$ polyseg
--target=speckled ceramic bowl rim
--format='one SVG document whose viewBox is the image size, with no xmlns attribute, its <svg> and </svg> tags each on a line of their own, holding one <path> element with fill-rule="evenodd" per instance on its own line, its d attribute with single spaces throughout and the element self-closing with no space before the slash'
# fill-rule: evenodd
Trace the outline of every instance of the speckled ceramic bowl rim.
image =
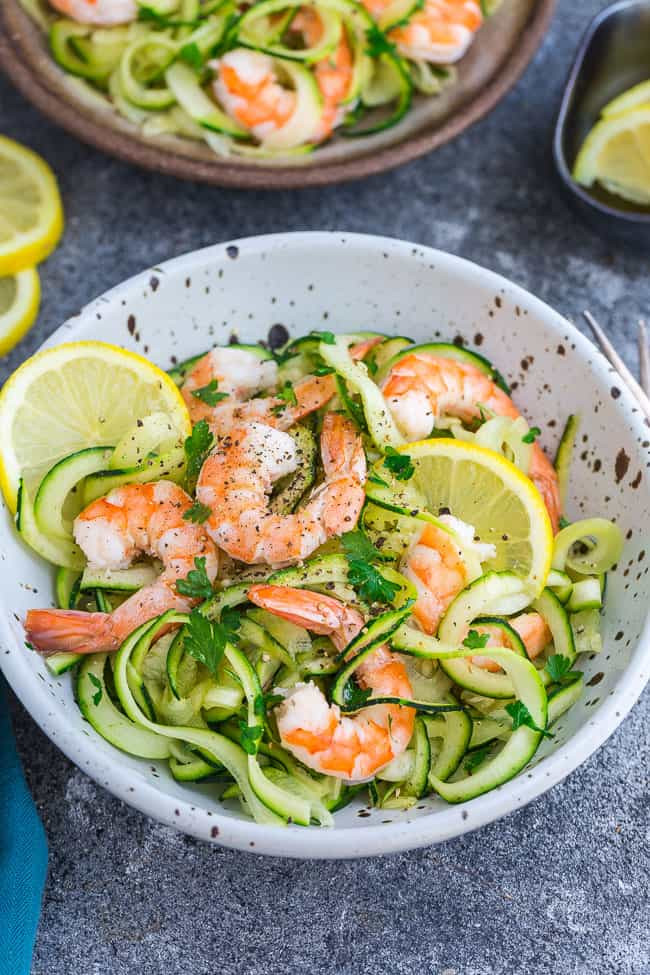
<svg viewBox="0 0 650 975">
<path fill-rule="evenodd" d="M 72 761 L 122 800 L 151 817 L 197 837 L 233 848 L 270 855 L 304 858 L 348 858 L 392 853 L 433 844 L 475 829 L 521 807 L 551 788 L 584 762 L 613 733 L 639 697 L 650 676 L 650 616 L 646 617 L 639 643 L 611 693 L 577 734 L 538 765 L 493 791 L 470 802 L 447 807 L 411 822 L 327 829 L 265 826 L 247 820 L 230 818 L 167 795 L 153 785 L 139 780 L 135 791 L 131 774 L 122 767 L 119 752 L 109 761 L 98 755 L 91 736 L 73 736 L 68 728 L 64 711 L 34 704 L 32 673 L 26 681 L 17 655 L 3 655 L 0 662 L 8 682 L 41 728 Z M 585 337 L 561 315 L 523 289 L 495 273 L 456 256 L 417 245 L 417 253 L 426 255 L 439 271 L 462 272 L 470 289 L 474 283 L 497 291 L 505 285 L 515 300 L 562 340 L 568 336 L 578 353 L 598 371 L 609 372 L 609 364 Z M 167 271 L 191 275 L 207 264 L 226 260 L 226 248 L 236 246 L 243 257 L 282 248 L 288 241 L 301 246 L 339 246 L 342 234 L 316 232 L 270 235 L 237 240 L 194 251 L 158 266 Z M 148 269 L 105 293 L 85 307 L 78 316 L 64 324 L 43 344 L 45 348 L 74 339 L 76 329 L 108 303 L 118 302 L 148 285 L 153 269 Z M 414 244 L 390 238 L 357 234 L 343 234 L 349 243 L 408 259 L 415 251 Z M 634 400 L 623 385 L 617 407 L 640 433 L 647 434 Z M 14 645 L 16 641 L 4 616 L 0 623 L 2 646 Z"/>
</svg>

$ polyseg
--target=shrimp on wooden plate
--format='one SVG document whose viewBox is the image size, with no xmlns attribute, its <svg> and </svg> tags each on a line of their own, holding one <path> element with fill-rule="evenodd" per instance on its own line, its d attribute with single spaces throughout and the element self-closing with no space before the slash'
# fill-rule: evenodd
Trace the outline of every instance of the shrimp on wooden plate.
<svg viewBox="0 0 650 975">
<path fill-rule="evenodd" d="M 102 27 L 108 27 L 133 22 L 138 16 L 138 6 L 135 0 L 49 0 L 51 6 L 64 15 L 77 22 Z"/>
<path fill-rule="evenodd" d="M 351 422 L 339 414 L 329 413 L 325 416 L 321 437 L 321 454 L 325 476 L 323 484 L 314 491 L 305 505 L 291 515 L 274 514 L 269 508 L 269 498 L 273 483 L 297 469 L 299 459 L 297 445 L 289 434 L 262 423 L 255 422 L 233 429 L 221 439 L 203 465 L 198 481 L 196 493 L 198 501 L 208 507 L 211 513 L 205 524 L 209 536 L 233 558 L 246 563 L 278 564 L 303 560 L 329 538 L 355 528 L 365 499 L 366 459 L 361 439 Z"/>
<path fill-rule="evenodd" d="M 416 7 L 414 13 L 406 19 L 406 23 L 389 31 L 389 37 L 397 46 L 399 53 L 406 57 L 441 64 L 455 63 L 466 53 L 483 21 L 481 7 L 477 0 L 425 0 L 421 9 Z M 391 4 L 391 0 L 363 0 L 365 6 L 378 21 Z"/>
<path fill-rule="evenodd" d="M 199 360 L 188 374 L 181 389 L 193 424 L 206 418 L 215 436 L 223 436 L 237 425 L 255 421 L 286 430 L 307 415 L 323 407 L 335 395 L 336 385 L 332 375 L 318 376 L 306 376 L 292 387 L 296 402 L 292 405 L 273 395 L 260 397 L 253 394 L 276 387 L 278 380 L 277 365 L 274 360 L 261 358 L 252 350 L 230 346 L 214 348 Z M 351 347 L 350 352 L 353 359 L 362 359 L 377 343 L 382 341 L 381 337 L 373 337 Z M 214 405 L 208 405 L 195 394 L 216 380 L 216 391 L 225 396 Z"/>
<path fill-rule="evenodd" d="M 353 716 L 342 715 L 338 705 L 329 704 L 321 690 L 312 682 L 295 685 L 275 711 L 282 745 L 304 764 L 318 772 L 353 782 L 363 781 L 373 776 L 407 748 L 414 730 L 415 710 L 396 704 L 380 704 L 368 706 Z M 304 590 L 272 585 L 253 585 L 247 595 L 255 605 L 316 633 L 330 636 L 337 650 L 343 651 L 365 623 L 362 614 L 333 598 Z M 411 698 L 413 694 L 404 663 L 383 645 L 378 648 L 358 666 L 355 675 L 362 687 L 369 688 L 374 696 Z"/>
<path fill-rule="evenodd" d="M 81 653 L 90 653 L 116 650 L 127 635 L 143 623 L 170 609 L 188 610 L 195 601 L 178 593 L 176 583 L 195 568 L 195 559 L 204 558 L 207 577 L 212 583 L 218 572 L 218 552 L 202 526 L 183 518 L 192 505 L 192 499 L 173 482 L 159 481 L 152 483 L 126 485 L 93 502 L 74 520 L 74 538 L 88 559 L 89 566 L 98 569 L 123 569 L 128 567 L 139 554 L 146 554 L 162 561 L 164 569 L 156 580 L 132 595 L 112 613 L 46 609 L 28 611 L 25 624 L 28 639 L 38 650 L 50 652 L 66 650 Z"/>
<path fill-rule="evenodd" d="M 407 438 L 411 441 L 426 438 L 442 414 L 469 421 L 481 418 L 482 407 L 498 415 L 515 419 L 522 415 L 509 396 L 488 377 L 473 365 L 421 352 L 408 355 L 401 359 L 391 370 L 382 386 L 383 393 L 395 421 Z M 528 475 L 542 495 L 550 517 L 554 532 L 558 530 L 561 506 L 557 472 L 539 445 L 533 443 Z"/>
</svg>

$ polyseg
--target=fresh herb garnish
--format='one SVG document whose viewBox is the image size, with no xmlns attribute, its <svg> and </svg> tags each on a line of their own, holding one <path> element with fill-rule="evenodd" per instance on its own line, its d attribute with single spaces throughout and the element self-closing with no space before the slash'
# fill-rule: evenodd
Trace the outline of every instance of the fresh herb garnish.
<svg viewBox="0 0 650 975">
<path fill-rule="evenodd" d="M 373 58 L 378 57 L 384 54 L 396 55 L 397 51 L 396 45 L 388 39 L 387 35 L 376 25 L 373 25 L 365 31 L 367 44 L 365 52 L 368 56 Z"/>
<path fill-rule="evenodd" d="M 176 589 L 179 594 L 195 599 L 208 599 L 213 593 L 212 585 L 206 573 L 206 557 L 195 557 L 194 562 L 196 568 L 189 571 L 187 577 L 176 581 Z"/>
<path fill-rule="evenodd" d="M 229 632 L 222 623 L 210 620 L 197 610 L 192 610 L 186 628 L 183 645 L 185 650 L 198 661 L 206 666 L 215 677 L 227 644 L 230 638 Z"/>
<path fill-rule="evenodd" d="M 396 594 L 400 589 L 399 585 L 387 579 L 373 566 L 361 560 L 348 558 L 348 579 L 351 585 L 355 588 L 362 599 L 368 603 L 387 603 L 392 602 Z"/>
<path fill-rule="evenodd" d="M 383 461 L 383 466 L 393 474 L 397 480 L 402 481 L 408 480 L 413 476 L 415 469 L 410 456 L 406 454 L 401 453 L 391 446 L 386 446 L 385 455 Z"/>
<path fill-rule="evenodd" d="M 200 421 L 194 426 L 191 435 L 184 441 L 184 446 L 187 463 L 187 480 L 191 486 L 196 481 L 205 460 L 214 442 L 214 437 L 205 419 Z"/>
<path fill-rule="evenodd" d="M 243 719 L 239 719 L 239 727 L 241 732 L 240 743 L 245 752 L 250 755 L 256 755 L 258 748 L 258 743 L 263 733 L 263 728 L 259 725 L 250 725 Z"/>
<path fill-rule="evenodd" d="M 321 342 L 328 345 L 334 345 L 336 341 L 334 333 L 330 331 L 316 331 L 314 330 L 310 332 L 310 336 L 317 338 Z"/>
<path fill-rule="evenodd" d="M 534 443 L 536 439 L 541 433 L 540 428 L 536 426 L 532 426 L 525 435 L 521 437 L 523 443 L 530 444 Z"/>
<path fill-rule="evenodd" d="M 375 356 L 371 354 L 364 361 L 367 367 L 369 375 L 372 376 L 376 375 L 378 369 L 378 365 Z"/>
<path fill-rule="evenodd" d="M 239 610 L 234 607 L 228 607 L 223 609 L 220 615 L 220 623 L 224 629 L 226 634 L 226 638 L 232 643 L 236 642 L 238 638 L 238 631 L 241 625 L 241 618 Z"/>
<path fill-rule="evenodd" d="M 475 769 L 483 763 L 491 749 L 492 742 L 488 742 L 480 747 L 473 750 L 467 754 L 464 763 L 464 767 L 470 774 L 475 771 Z"/>
<path fill-rule="evenodd" d="M 571 683 L 583 676 L 581 671 L 571 671 L 571 660 L 567 657 L 560 654 L 553 654 L 548 659 L 546 663 L 545 668 L 551 679 L 555 683 Z"/>
<path fill-rule="evenodd" d="M 217 405 L 220 402 L 229 397 L 228 393 L 218 392 L 218 379 L 212 379 L 207 385 L 192 391 L 192 395 L 207 405 L 212 407 Z"/>
<path fill-rule="evenodd" d="M 211 509 L 207 506 L 196 500 L 195 500 L 192 505 L 183 515 L 183 519 L 195 523 L 203 524 L 211 514 Z"/>
<path fill-rule="evenodd" d="M 385 561 L 390 560 L 380 552 L 361 529 L 356 529 L 352 531 L 344 533 L 341 537 L 341 541 L 345 553 L 348 560 L 375 561 Z"/>
<path fill-rule="evenodd" d="M 489 641 L 489 633 L 479 634 L 475 629 L 470 629 L 467 636 L 463 641 L 463 645 L 469 649 L 474 650 L 484 649 L 487 645 Z"/>
<path fill-rule="evenodd" d="M 281 389 L 275 394 L 276 398 L 280 399 L 282 402 L 272 407 L 272 413 L 277 416 L 284 412 L 287 406 L 297 406 L 297 398 L 291 382 L 290 381 L 286 381 Z"/>
<path fill-rule="evenodd" d="M 526 705 L 520 701 L 513 701 L 506 705 L 505 709 L 511 718 L 513 731 L 522 726 L 526 726 L 537 732 L 541 733 L 545 737 L 553 738 L 554 735 L 536 725 Z"/>
<path fill-rule="evenodd" d="M 102 698 L 103 694 L 102 684 L 100 680 L 92 673 L 88 673 L 88 678 L 92 685 L 96 688 L 96 692 L 93 694 L 92 698 L 94 706 L 98 706 Z"/>
<path fill-rule="evenodd" d="M 197 70 L 202 68 L 204 61 L 203 55 L 198 45 L 194 42 L 190 42 L 180 48 L 179 55 L 182 60 L 190 66 Z"/>
<path fill-rule="evenodd" d="M 559 528 L 562 529 L 567 527 L 571 524 L 570 520 L 565 517 L 564 515 L 561 515 L 559 519 Z"/>
<path fill-rule="evenodd" d="M 371 696 L 371 688 L 362 689 L 351 677 L 346 682 L 342 690 L 342 695 L 343 705 L 345 710 L 356 710 L 362 708 Z"/>
</svg>

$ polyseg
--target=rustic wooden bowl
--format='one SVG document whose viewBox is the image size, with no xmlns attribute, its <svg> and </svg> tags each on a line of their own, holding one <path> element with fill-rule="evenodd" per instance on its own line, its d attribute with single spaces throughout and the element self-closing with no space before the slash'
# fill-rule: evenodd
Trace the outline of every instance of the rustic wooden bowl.
<svg viewBox="0 0 650 975">
<path fill-rule="evenodd" d="M 5 0 L 0 5 L 0 64 L 19 90 L 47 116 L 84 141 L 126 161 L 163 173 L 223 186 L 259 189 L 274 189 L 325 185 L 365 177 L 400 165 L 443 145 L 491 110 L 519 78 L 541 42 L 550 20 L 556 0 L 505 0 L 499 11 L 485 24 L 472 48 L 459 65 L 458 82 L 436 98 L 418 98 L 406 118 L 392 129 L 358 140 L 336 137 L 298 164 L 264 163 L 238 159 L 218 159 L 207 146 L 172 136 L 144 137 L 136 127 L 112 111 L 88 106 L 79 96 L 48 53 L 44 34 L 31 20 L 16 0 Z"/>
</svg>

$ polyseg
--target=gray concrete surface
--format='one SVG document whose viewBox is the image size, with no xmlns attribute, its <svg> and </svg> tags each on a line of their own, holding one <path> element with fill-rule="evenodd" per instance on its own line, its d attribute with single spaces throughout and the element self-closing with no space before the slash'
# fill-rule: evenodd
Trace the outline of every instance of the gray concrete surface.
<svg viewBox="0 0 650 975">
<path fill-rule="evenodd" d="M 385 859 L 331 863 L 275 861 L 201 845 L 129 809 L 87 779 L 53 747 L 16 703 L 13 709 L 21 755 L 51 842 L 50 872 L 32 975 L 304 975 L 378 975 L 417 972 L 445 975 L 639 975 L 650 972 L 648 929 L 648 780 L 650 697 L 647 693 L 620 729 L 590 761 L 551 793 L 496 824 L 439 847 Z M 60 177 L 68 220 L 64 243 L 43 268 L 44 303 L 37 327 L 2 366 L 2 379 L 64 319 L 90 298 L 141 268 L 187 250 L 235 236 L 293 229 L 338 229 L 386 233 L 453 251 L 508 275 L 574 318 L 586 304 L 606 323 L 629 364 L 636 369 L 635 320 L 650 307 L 648 258 L 607 244 L 578 223 L 560 197 L 550 163 L 549 138 L 564 78 L 581 33 L 599 0 L 561 1 L 550 33 L 524 79 L 489 118 L 437 153 L 389 174 L 335 189 L 271 194 L 221 191 L 148 174 L 101 156 L 54 128 L 0 79 L 0 131 L 26 142 L 48 157 Z"/>
</svg>

